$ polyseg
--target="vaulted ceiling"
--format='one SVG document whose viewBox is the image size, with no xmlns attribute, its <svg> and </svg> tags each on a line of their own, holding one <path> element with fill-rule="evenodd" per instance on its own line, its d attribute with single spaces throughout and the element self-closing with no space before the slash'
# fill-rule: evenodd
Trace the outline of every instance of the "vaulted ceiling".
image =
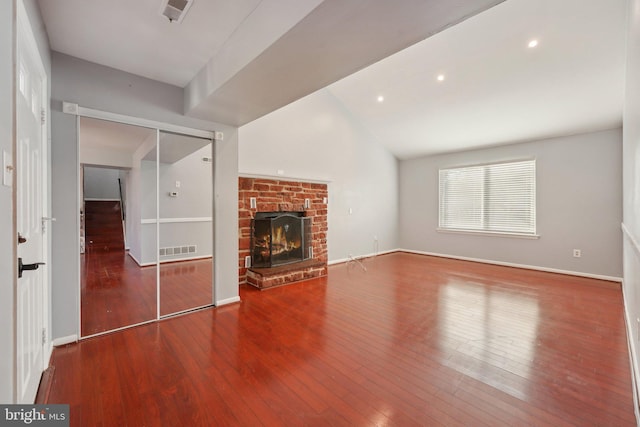
<svg viewBox="0 0 640 427">
<path fill-rule="evenodd" d="M 39 4 L 53 50 L 184 88 L 185 115 L 240 126 L 324 87 L 381 142 L 399 158 L 620 126 L 624 88 L 624 52 L 625 0 L 330 0 L 195 0 L 182 23 L 170 22 L 160 14 L 162 0 L 40 0 Z M 535 39 L 538 47 L 528 48 L 528 43 Z"/>
<path fill-rule="evenodd" d="M 329 86 L 330 90 L 375 137 L 399 158 L 403 158 L 560 136 L 614 128 L 621 126 L 624 100 L 626 0 L 507 0 L 507 1 Z M 384 96 L 384 102 L 377 102 L 377 96 Z M 535 47 L 528 47 L 533 40 L 537 43 Z"/>
</svg>

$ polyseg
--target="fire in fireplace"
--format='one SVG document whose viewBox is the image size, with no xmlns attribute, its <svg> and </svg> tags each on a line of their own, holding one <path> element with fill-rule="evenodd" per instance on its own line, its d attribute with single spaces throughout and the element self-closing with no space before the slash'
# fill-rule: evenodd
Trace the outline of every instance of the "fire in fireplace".
<svg viewBox="0 0 640 427">
<path fill-rule="evenodd" d="M 303 261 L 312 257 L 311 232 L 311 217 L 304 217 L 302 212 L 258 212 L 252 222 L 251 258 L 253 267 L 269 267 Z"/>
</svg>

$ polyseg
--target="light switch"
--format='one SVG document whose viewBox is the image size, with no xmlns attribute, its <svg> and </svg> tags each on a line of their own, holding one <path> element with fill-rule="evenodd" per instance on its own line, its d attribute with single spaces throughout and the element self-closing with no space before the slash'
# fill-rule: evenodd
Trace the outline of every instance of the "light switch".
<svg viewBox="0 0 640 427">
<path fill-rule="evenodd" d="M 175 183 L 175 187 L 178 188 L 180 188 L 181 184 L 181 183 L 180 181 L 176 181 Z"/>
</svg>

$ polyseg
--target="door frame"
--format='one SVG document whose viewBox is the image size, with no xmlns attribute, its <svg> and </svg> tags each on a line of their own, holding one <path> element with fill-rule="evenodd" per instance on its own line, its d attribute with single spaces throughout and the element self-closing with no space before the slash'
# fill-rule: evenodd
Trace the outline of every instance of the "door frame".
<svg viewBox="0 0 640 427">
<path fill-rule="evenodd" d="M 13 97 L 15 132 L 12 144 L 13 154 L 13 165 L 17 165 L 18 150 L 17 141 L 18 129 L 17 102 L 19 58 L 22 46 L 20 40 L 24 41 L 26 48 L 35 61 L 36 70 L 42 82 L 41 95 L 42 102 L 41 109 L 42 119 L 40 124 L 42 157 L 42 165 L 44 169 L 42 173 L 42 224 L 43 228 L 42 239 L 42 259 L 37 261 L 45 262 L 43 277 L 41 306 L 43 310 L 42 319 L 44 331 L 42 345 L 42 364 L 39 375 L 48 367 L 53 347 L 51 325 L 51 270 L 50 266 L 51 254 L 51 245 L 50 232 L 51 228 L 50 177 L 51 168 L 49 119 L 50 115 L 49 80 L 23 0 L 17 0 L 16 5 L 16 28 L 14 44 L 15 53 L 14 64 L 14 84 Z M 14 399 L 18 398 L 19 394 L 18 373 L 18 294 L 18 278 L 17 267 L 14 273 L 14 377 Z M 18 250 L 17 236 L 17 175 L 14 168 L 13 181 L 13 205 L 14 265 L 17 265 Z"/>
<path fill-rule="evenodd" d="M 131 116 L 91 108 L 83 107 L 71 102 L 63 102 L 62 111 L 67 114 L 76 116 L 76 133 L 78 137 L 76 141 L 77 163 L 77 171 L 81 167 L 80 150 L 80 118 L 84 117 L 124 124 L 155 129 L 156 133 L 156 144 L 158 141 L 160 132 L 167 132 L 187 135 L 212 140 L 212 158 L 216 158 L 215 152 L 216 140 L 223 140 L 223 132 L 198 129 Z M 107 334 L 145 324 L 157 322 L 172 316 L 160 316 L 159 295 L 159 268 L 156 274 L 156 283 L 157 315 L 155 319 L 90 335 L 82 336 L 81 303 L 81 278 L 80 263 L 78 263 L 77 276 L 77 298 L 78 303 L 77 322 L 77 339 L 82 340 Z M 216 220 L 215 171 L 216 164 L 214 159 L 214 172 L 212 176 L 212 191 L 214 192 L 212 200 L 212 245 L 214 253 L 213 264 L 212 306 L 216 306 L 216 299 L 218 283 L 218 268 L 215 268 L 215 255 L 216 241 L 215 224 Z M 79 179 L 76 191 L 76 205 L 77 224 L 80 224 L 80 187 L 84 184 Z M 76 253 L 80 258 L 80 230 L 77 226 L 76 247 Z M 158 221 L 155 228 L 159 227 Z"/>
</svg>

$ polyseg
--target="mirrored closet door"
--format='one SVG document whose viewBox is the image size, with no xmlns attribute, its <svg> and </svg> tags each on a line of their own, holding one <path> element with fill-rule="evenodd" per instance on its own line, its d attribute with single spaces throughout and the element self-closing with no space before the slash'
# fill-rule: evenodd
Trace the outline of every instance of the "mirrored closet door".
<svg viewBox="0 0 640 427">
<path fill-rule="evenodd" d="M 127 326 L 153 320 L 157 317 L 157 267 L 155 253 L 157 242 L 155 222 L 148 224 L 147 218 L 156 219 L 157 191 L 156 181 L 157 169 L 156 154 L 157 130 L 90 118 L 81 117 L 79 126 L 81 187 L 80 196 L 81 331 L 80 335 L 84 337 Z"/>
<path fill-rule="evenodd" d="M 212 217 L 213 177 L 212 140 L 199 138 L 103 120 L 80 117 L 80 162 L 81 186 L 79 190 L 81 234 L 81 336 L 86 337 L 150 321 L 213 304 L 213 224 Z"/>
<path fill-rule="evenodd" d="M 213 229 L 212 225 L 213 189 L 213 173 L 212 144 L 211 140 L 161 131 L 159 138 L 158 186 L 159 190 L 159 217 L 160 301 L 160 315 L 164 316 L 183 312 L 213 304 L 212 286 L 213 278 Z"/>
</svg>

